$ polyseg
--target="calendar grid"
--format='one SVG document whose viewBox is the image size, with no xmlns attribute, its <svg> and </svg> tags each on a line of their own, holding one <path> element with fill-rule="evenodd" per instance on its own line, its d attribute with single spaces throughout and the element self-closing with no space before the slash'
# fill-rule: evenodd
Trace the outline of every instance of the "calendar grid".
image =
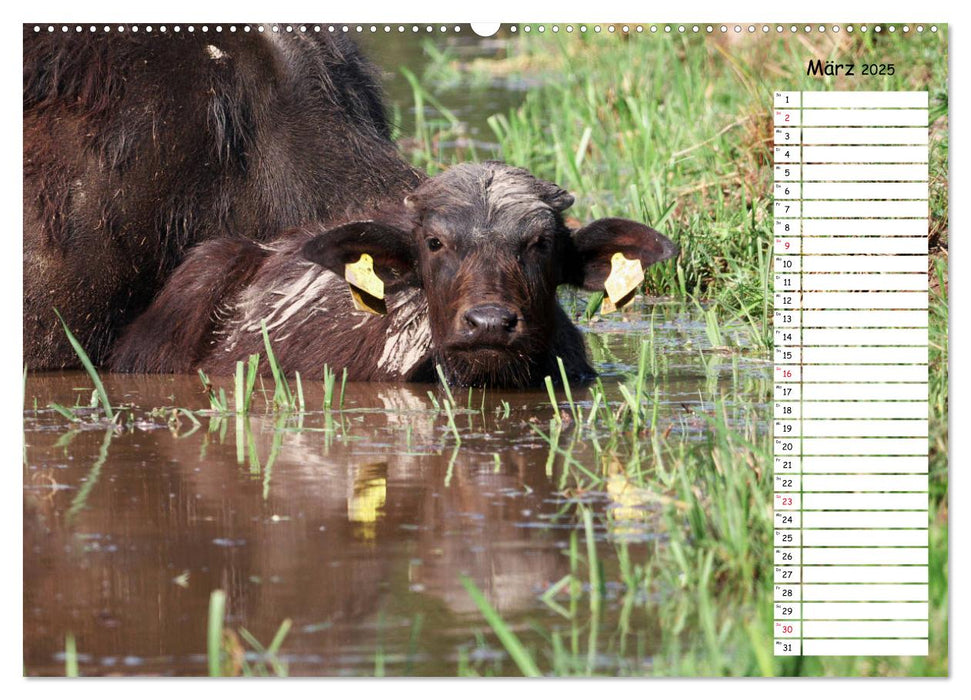
<svg viewBox="0 0 971 700">
<path fill-rule="evenodd" d="M 928 646 L 927 584 L 928 442 L 928 281 L 927 277 L 928 165 L 927 93 L 779 92 L 774 95 L 774 417 L 774 654 L 779 655 L 926 655 Z"/>
</svg>

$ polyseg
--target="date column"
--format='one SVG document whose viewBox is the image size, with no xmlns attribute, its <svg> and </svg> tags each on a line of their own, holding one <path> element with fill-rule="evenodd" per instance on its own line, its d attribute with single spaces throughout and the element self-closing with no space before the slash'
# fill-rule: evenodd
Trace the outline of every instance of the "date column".
<svg viewBox="0 0 971 700">
<path fill-rule="evenodd" d="M 802 652 L 804 656 L 926 656 L 929 646 L 928 450 L 928 182 L 929 140 L 927 91 L 802 92 L 802 290 Z"/>
<path fill-rule="evenodd" d="M 801 265 L 802 215 L 801 148 L 801 92 L 775 92 L 773 109 L 774 121 L 774 178 L 773 189 L 774 239 L 773 273 L 774 295 L 774 563 L 774 655 L 801 655 L 801 652 L 801 451 L 802 274 Z"/>
</svg>

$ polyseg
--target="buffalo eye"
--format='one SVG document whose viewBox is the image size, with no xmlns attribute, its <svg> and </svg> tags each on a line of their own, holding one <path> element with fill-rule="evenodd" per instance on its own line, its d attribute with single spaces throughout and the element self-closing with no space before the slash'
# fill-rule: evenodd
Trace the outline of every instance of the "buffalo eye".
<svg viewBox="0 0 971 700">
<path fill-rule="evenodd" d="M 531 252 L 543 254 L 548 252 L 552 247 L 552 241 L 551 237 L 544 235 L 533 237 L 527 245 L 527 250 Z"/>
<path fill-rule="evenodd" d="M 426 240 L 426 244 L 429 250 L 433 252 L 440 250 L 443 246 L 442 242 L 437 238 L 433 237 Z"/>
</svg>

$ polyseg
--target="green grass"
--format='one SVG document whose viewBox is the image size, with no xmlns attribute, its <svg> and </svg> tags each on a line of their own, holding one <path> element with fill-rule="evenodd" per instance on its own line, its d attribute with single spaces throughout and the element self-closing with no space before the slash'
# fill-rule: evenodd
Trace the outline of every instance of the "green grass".
<svg viewBox="0 0 971 700">
<path fill-rule="evenodd" d="M 274 383 L 274 393 L 273 402 L 278 408 L 287 409 L 294 407 L 296 403 L 288 382 L 274 354 L 266 326 L 265 321 L 261 321 L 261 326 L 267 358 L 267 362 L 273 377 Z"/>
<path fill-rule="evenodd" d="M 68 633 L 65 639 L 65 677 L 80 677 L 75 635 Z"/>
<path fill-rule="evenodd" d="M 515 634 L 502 619 L 483 594 L 469 578 L 461 575 L 460 579 L 463 586 L 492 628 L 523 676 L 536 677 L 541 675 L 534 661 L 522 645 Z"/>
<path fill-rule="evenodd" d="M 553 420 L 560 425 L 563 422 L 553 383 L 552 377 L 546 376 L 544 379 L 545 385 L 553 411 Z"/>
<path fill-rule="evenodd" d="M 210 403 L 210 412 L 222 416 L 233 414 L 240 416 L 248 415 L 252 410 L 257 380 L 261 378 L 259 374 L 260 354 L 251 354 L 245 363 L 237 360 L 233 380 L 232 411 L 225 387 L 217 386 L 201 368 L 197 371 Z M 291 389 L 290 384 L 275 355 L 264 322 L 261 328 L 268 365 L 273 379 L 274 389 L 272 397 L 266 400 L 267 411 L 297 412 L 302 414 L 306 409 L 303 380 L 299 372 L 294 373 L 295 388 Z M 325 392 L 324 410 L 329 411 L 332 407 L 336 373 L 325 364 L 323 368 L 323 384 Z M 343 402 L 343 382 L 347 381 L 345 368 L 341 388 L 341 406 Z M 55 408 L 71 420 L 71 414 L 65 410 Z"/>
<path fill-rule="evenodd" d="M 100 400 L 102 408 L 108 421 L 114 421 L 115 415 L 103 384 L 99 375 L 92 362 L 78 340 L 74 336 L 61 316 L 55 308 L 54 312 L 61 323 L 64 331 L 72 347 L 95 386 L 96 394 Z"/>
<path fill-rule="evenodd" d="M 566 619 L 563 625 L 546 627 L 508 643 L 492 613 L 482 612 L 519 670 L 525 655 L 541 673 L 556 675 L 764 676 L 947 675 L 947 588 L 946 503 L 934 495 L 934 465 L 944 457 L 932 452 L 931 562 L 930 569 L 932 655 L 926 659 L 811 657 L 796 659 L 772 656 L 772 445 L 764 429 L 765 416 L 740 406 L 730 395 L 712 405 L 703 439 L 652 434 L 648 444 L 633 438 L 629 430 L 613 429 L 605 419 L 590 427 L 582 424 L 566 442 L 550 437 L 548 444 L 563 464 L 561 488 L 564 493 L 607 493 L 618 506 L 598 517 L 580 500 L 568 507 L 563 516 L 573 527 L 571 544 L 564 554 L 571 561 L 569 577 L 552 584 L 540 599 Z M 624 536 L 631 526 L 647 526 L 661 535 L 634 556 Z M 636 654 L 637 644 L 651 644 L 656 650 L 649 658 Z M 591 659 L 612 659 L 616 667 L 597 667 Z M 589 464 L 614 463 L 614 469 L 590 470 Z M 465 660 L 465 671 L 476 674 L 483 670 Z M 620 611 L 621 624 L 604 610 L 609 607 Z M 607 597 L 607 586 L 620 591 L 619 599 Z M 594 455 L 581 458 L 579 453 L 593 445 Z M 657 638 L 643 638 L 645 627 Z M 506 666 L 496 673 L 512 672 Z"/>
<path fill-rule="evenodd" d="M 561 446 L 562 418 L 551 377 L 546 386 L 554 411 L 548 431 L 534 427 L 565 466 L 560 481 L 566 493 L 609 490 L 619 480 L 654 509 L 664 535 L 646 556 L 634 557 L 621 539 L 609 535 L 620 523 L 602 518 L 617 569 L 605 573 L 623 586 L 626 618 L 661 619 L 662 652 L 627 672 L 666 675 L 937 675 L 947 674 L 947 353 L 948 123 L 946 47 L 939 35 L 815 35 L 784 41 L 772 36 L 728 42 L 690 35 L 533 35 L 514 42 L 503 60 L 462 61 L 437 48 L 426 77 L 450 90 L 463 76 L 474 91 L 487 75 L 542 77 L 542 86 L 528 90 L 520 106 L 487 118 L 503 159 L 557 183 L 579 196 L 569 214 L 582 221 L 610 215 L 644 220 L 679 243 L 677 260 L 649 268 L 644 289 L 652 294 L 693 300 L 703 316 L 708 343 L 733 358 L 746 353 L 770 359 L 772 340 L 771 94 L 776 90 L 929 90 L 932 143 L 930 169 L 932 278 L 930 344 L 931 656 L 926 659 L 780 658 L 771 657 L 772 458 L 767 416 L 739 405 L 729 396 L 717 397 L 709 414 L 703 442 L 657 433 L 657 390 L 666 385 L 669 370 L 650 333 L 643 341 L 636 373 L 618 386 L 620 401 L 610 399 L 602 384 L 593 387 L 586 422 L 567 393 L 575 425 L 569 446 Z M 598 598 L 590 511 L 578 503 L 572 517 L 587 541 L 586 559 L 575 545 L 570 548 L 572 579 L 554 583 L 542 598 L 571 617 L 568 631 L 544 630 L 512 642 L 520 672 L 524 655 L 540 670 L 560 675 L 591 674 L 590 657 L 622 647 L 624 635 L 616 630 L 596 630 L 601 621 L 592 612 L 582 619 L 576 597 L 587 596 L 591 612 Z M 410 140 L 413 162 L 432 171 L 470 157 L 468 151 L 440 149 L 458 129 L 451 113 L 424 117 Z M 868 80 L 807 78 L 805 61 L 815 57 L 853 63 L 895 61 L 895 75 Z M 704 350 L 699 358 L 713 381 L 726 359 Z M 595 446 L 596 458 L 574 459 L 571 452 L 578 443 Z M 620 463 L 618 474 L 596 473 L 589 464 Z M 594 317 L 603 295 L 590 295 L 583 317 Z M 420 97 L 415 81 L 416 104 L 433 106 L 427 86 Z M 483 670 L 463 657 L 458 670 L 473 673 Z M 580 569 L 592 566 L 582 582 Z"/>
<path fill-rule="evenodd" d="M 259 354 L 252 354 L 248 359 L 244 370 L 244 365 L 242 361 L 238 361 L 236 365 L 234 392 L 235 405 L 236 413 L 245 415 L 250 411 L 258 373 L 259 359 Z"/>
<path fill-rule="evenodd" d="M 225 415 L 230 412 L 226 394 L 225 388 L 215 386 L 203 370 L 199 369 L 197 372 L 201 382 L 210 402 L 210 411 L 217 414 Z M 242 398 L 242 394 L 237 394 L 236 400 L 238 404 Z"/>
<path fill-rule="evenodd" d="M 292 626 L 292 620 L 286 619 L 282 622 L 269 645 L 263 645 L 247 628 L 240 628 L 238 634 L 225 628 L 227 597 L 225 591 L 216 589 L 210 595 L 206 642 L 207 652 L 208 676 L 213 677 L 236 676 L 271 676 L 284 677 L 288 675 L 287 665 L 279 658 L 281 648 Z M 241 645 L 240 638 L 259 656 L 255 663 L 247 660 L 246 649 Z"/>
<path fill-rule="evenodd" d="M 226 595 L 224 591 L 216 590 L 211 593 L 207 629 L 207 648 L 208 672 L 210 677 L 219 677 L 223 675 L 222 641 L 223 637 L 223 627 L 225 615 Z"/>
<path fill-rule="evenodd" d="M 569 214 L 582 221 L 605 216 L 621 216 L 647 222 L 677 242 L 682 249 L 677 260 L 648 269 L 646 288 L 655 294 L 718 300 L 722 313 L 739 315 L 768 328 L 767 284 L 772 263 L 771 238 L 771 97 L 774 90 L 870 89 L 930 91 L 932 131 L 947 123 L 947 62 L 942 38 L 937 35 L 818 35 L 782 40 L 772 36 L 728 42 L 699 35 L 590 34 L 525 35 L 511 45 L 506 60 L 463 61 L 437 50 L 426 78 L 450 89 L 456 79 L 441 79 L 446 65 L 462 73 L 473 91 L 484 73 L 543 80 L 542 87 L 529 89 L 518 108 L 488 117 L 502 159 L 567 188 L 578 196 Z M 437 145 L 454 141 L 455 115 L 439 109 L 436 118 L 419 109 L 419 123 L 407 142 L 416 144 L 414 162 L 434 173 L 447 164 L 474 158 L 464 147 L 445 152 Z M 895 76 L 869 80 L 807 78 L 806 60 L 815 57 L 858 63 L 897 59 Z M 938 233 L 946 232 L 946 128 L 932 161 L 932 215 Z M 424 108 L 434 90 L 413 83 L 416 108 Z"/>
</svg>

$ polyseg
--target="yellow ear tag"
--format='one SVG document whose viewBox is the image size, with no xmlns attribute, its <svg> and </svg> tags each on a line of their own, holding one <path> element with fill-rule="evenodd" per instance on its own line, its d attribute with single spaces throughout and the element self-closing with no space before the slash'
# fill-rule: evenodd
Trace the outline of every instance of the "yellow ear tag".
<svg viewBox="0 0 971 700">
<path fill-rule="evenodd" d="M 384 299 L 384 282 L 374 273 L 373 258 L 365 252 L 357 262 L 345 265 L 345 278 L 348 283 L 379 299 Z"/>
<path fill-rule="evenodd" d="M 380 315 L 386 313 L 386 308 L 383 302 L 384 296 L 384 282 L 374 273 L 373 258 L 365 252 L 357 262 L 345 265 L 345 279 L 348 283 L 354 307 L 358 310 Z"/>
<path fill-rule="evenodd" d="M 611 258 L 611 271 L 604 284 L 605 289 L 610 302 L 617 308 L 623 305 L 622 303 L 644 280 L 644 271 L 639 259 L 629 260 L 622 253 L 617 252 Z"/>
</svg>

